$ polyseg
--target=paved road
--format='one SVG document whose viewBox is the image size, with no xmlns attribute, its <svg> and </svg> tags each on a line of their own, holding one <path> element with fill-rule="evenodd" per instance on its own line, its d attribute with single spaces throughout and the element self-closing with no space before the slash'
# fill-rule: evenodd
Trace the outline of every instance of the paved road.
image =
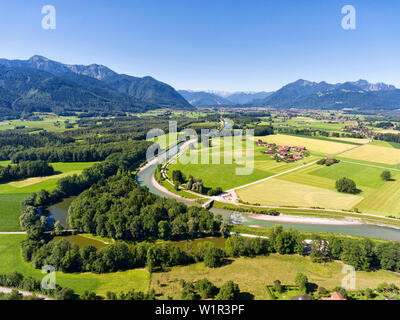
<svg viewBox="0 0 400 320">
<path fill-rule="evenodd" d="M 0 235 L 21 235 L 26 234 L 26 232 L 0 232 Z"/>
<path fill-rule="evenodd" d="M 246 234 L 234 232 L 230 232 L 230 235 L 235 235 L 245 237 L 251 238 L 255 238 L 268 239 L 268 237 L 264 236 L 254 235 L 250 234 Z"/>
<path fill-rule="evenodd" d="M 379 166 L 367 164 L 360 163 L 356 162 L 341 160 L 341 162 L 346 163 L 354 164 L 358 165 L 371 167 L 383 169 L 395 171 L 400 171 L 400 169 L 390 168 Z"/>
<path fill-rule="evenodd" d="M 0 287 L 0 292 L 8 294 L 9 294 L 15 289 L 12 289 L 4 287 Z M 20 290 L 17 291 L 25 297 L 28 296 L 32 296 L 33 294 L 29 292 Z M 37 294 L 36 296 L 44 300 L 54 300 L 50 298 L 42 295 Z"/>
</svg>

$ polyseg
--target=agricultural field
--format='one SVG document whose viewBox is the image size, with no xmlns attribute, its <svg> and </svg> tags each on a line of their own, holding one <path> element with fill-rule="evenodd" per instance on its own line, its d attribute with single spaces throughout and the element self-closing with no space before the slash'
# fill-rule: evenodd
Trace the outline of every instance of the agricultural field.
<svg viewBox="0 0 400 320">
<path fill-rule="evenodd" d="M 61 132 L 65 130 L 65 122 L 72 124 L 76 123 L 77 117 L 65 117 L 53 115 L 49 114 L 50 115 L 41 116 L 39 117 L 43 120 L 39 121 L 34 121 L 12 120 L 0 122 L 0 130 L 14 129 L 16 127 L 36 128 L 52 132 Z"/>
<path fill-rule="evenodd" d="M 270 180 L 264 181 L 236 191 L 238 197 L 247 203 L 274 206 L 294 206 L 306 208 L 315 207 L 334 209 L 340 210 L 343 209 L 350 209 L 364 198 L 356 195 L 351 195 L 339 193 L 326 189 L 306 185 L 299 183 L 295 183 L 277 179 L 272 179 Z"/>
<path fill-rule="evenodd" d="M 286 119 L 280 118 L 274 119 L 274 125 L 279 126 L 288 126 L 296 128 L 305 128 L 310 129 L 327 131 L 334 132 L 340 132 L 341 129 L 346 126 L 352 126 L 357 123 L 354 121 L 345 121 L 323 120 L 318 120 L 308 117 L 299 116 L 291 119 Z"/>
<path fill-rule="evenodd" d="M 0 201 L 3 205 L 0 209 L 0 231 L 17 231 L 20 229 L 19 224 L 19 218 L 22 201 L 31 193 L 40 191 L 42 189 L 50 191 L 55 188 L 59 179 L 68 175 L 79 174 L 86 168 L 90 167 L 95 163 L 91 162 L 85 163 L 55 163 L 51 164 L 55 170 L 54 176 L 29 178 L 27 179 L 0 184 Z"/>
<path fill-rule="evenodd" d="M 328 167 L 315 164 L 280 176 L 236 191 L 242 201 L 255 204 L 279 206 L 317 207 L 326 209 L 349 210 L 357 209 L 362 212 L 386 216 L 390 215 L 400 217 L 400 171 L 391 169 L 392 181 L 383 181 L 380 175 L 387 166 L 362 162 L 357 162 L 342 160 L 341 162 Z M 335 181 L 343 177 L 351 178 L 355 183 L 360 192 L 354 195 L 350 194 L 338 193 L 335 188 Z"/>
<path fill-rule="evenodd" d="M 319 155 L 333 155 L 344 152 L 351 149 L 356 146 L 343 142 L 339 142 L 329 141 L 325 139 L 316 139 L 297 136 L 286 135 L 282 134 L 277 134 L 259 138 L 264 141 L 270 143 L 275 143 L 280 145 L 299 146 L 305 146 L 312 153 Z M 257 136 L 256 139 L 259 139 Z"/>
<path fill-rule="evenodd" d="M 375 140 L 370 145 L 382 146 L 384 147 L 400 149 L 400 143 L 390 142 Z"/>
<path fill-rule="evenodd" d="M 340 155 L 343 157 L 348 158 L 356 160 L 364 160 L 369 161 L 391 165 L 398 165 L 400 162 L 400 149 L 392 148 L 388 148 L 383 146 L 371 145 L 364 145 L 364 146 L 345 152 Z"/>
</svg>

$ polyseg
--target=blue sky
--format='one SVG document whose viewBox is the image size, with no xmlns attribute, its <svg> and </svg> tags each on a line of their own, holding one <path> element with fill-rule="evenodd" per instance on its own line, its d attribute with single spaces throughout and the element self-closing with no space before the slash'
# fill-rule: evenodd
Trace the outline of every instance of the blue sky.
<svg viewBox="0 0 400 320">
<path fill-rule="evenodd" d="M 138 76 L 150 75 L 179 89 L 235 91 L 239 90 L 266 91 L 278 89 L 283 85 L 301 78 L 314 81 L 326 81 L 334 83 L 363 78 L 373 82 L 383 81 L 400 87 L 400 1 L 394 0 L 350 0 L 346 1 L 326 0 L 122 0 L 89 0 L 85 1 L 67 0 L 0 1 L 0 57 L 24 59 L 37 54 L 65 63 L 78 64 L 102 63 L 118 72 Z M 341 8 L 349 3 L 357 9 L 357 30 L 343 30 L 341 26 Z M 41 29 L 42 7 L 48 4 L 54 5 L 57 13 L 57 30 L 45 30 Z"/>
</svg>

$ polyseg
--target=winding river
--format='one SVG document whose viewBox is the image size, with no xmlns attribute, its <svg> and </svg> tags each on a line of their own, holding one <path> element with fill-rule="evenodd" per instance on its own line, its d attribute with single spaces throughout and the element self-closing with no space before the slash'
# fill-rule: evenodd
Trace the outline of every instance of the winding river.
<svg viewBox="0 0 400 320">
<path fill-rule="evenodd" d="M 370 237 L 391 240 L 400 241 L 400 230 L 393 228 L 367 224 L 353 225 L 324 225 L 301 223 L 282 223 L 278 223 L 287 229 L 291 228 L 302 231 L 336 233 Z M 157 189 L 153 185 L 153 176 L 157 166 L 157 162 L 146 167 L 137 174 L 137 180 L 140 185 L 145 186 L 154 194 L 164 197 L 171 197 L 170 193 L 165 193 Z M 245 226 L 272 227 L 277 224 L 277 223 L 254 219 L 243 213 L 241 223 Z M 220 214 L 228 222 L 233 211 L 217 208 L 213 208 L 209 210 L 215 214 Z M 170 157 L 178 152 L 182 145 L 171 148 L 168 152 Z M 177 200 L 187 204 L 188 205 L 194 205 L 193 201 Z M 228 121 L 225 121 L 225 128 L 230 128 L 232 124 Z"/>
</svg>

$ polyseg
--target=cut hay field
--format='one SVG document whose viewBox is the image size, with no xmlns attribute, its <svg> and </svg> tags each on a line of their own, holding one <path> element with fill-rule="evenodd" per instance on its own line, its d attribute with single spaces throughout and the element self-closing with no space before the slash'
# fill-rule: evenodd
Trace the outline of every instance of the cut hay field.
<svg viewBox="0 0 400 320">
<path fill-rule="evenodd" d="M 367 212 L 379 215 L 389 215 L 393 216 L 400 217 L 400 175 L 397 175 L 395 181 L 388 182 L 369 196 L 368 196 L 356 206 L 363 212 Z"/>
<path fill-rule="evenodd" d="M 255 137 L 256 140 L 260 139 L 263 141 L 270 143 L 275 143 L 280 145 L 297 146 L 304 146 L 313 153 L 324 155 L 332 155 L 340 153 L 350 149 L 354 148 L 354 145 L 343 143 L 310 138 L 280 134 L 263 137 Z"/>
<path fill-rule="evenodd" d="M 396 165 L 400 163 L 400 149 L 392 148 L 388 148 L 383 146 L 371 145 L 364 145 L 364 146 L 343 153 L 341 156 L 347 158 L 358 160 L 363 160 L 380 163 L 391 165 Z"/>
<path fill-rule="evenodd" d="M 30 193 L 37 192 L 43 189 L 50 191 L 56 188 L 58 180 L 63 177 L 75 174 L 79 174 L 86 168 L 92 167 L 95 162 L 88 162 L 86 163 L 55 163 L 51 164 L 55 170 L 55 175 L 47 177 L 38 177 L 25 179 L 23 180 L 0 184 L 0 231 L 16 231 L 20 230 L 19 223 L 19 218 L 22 200 L 23 201 Z"/>
<path fill-rule="evenodd" d="M 392 170 L 392 181 L 383 181 L 380 176 L 384 169 L 372 167 L 362 164 L 341 162 L 330 167 L 315 165 L 309 166 L 283 175 L 236 191 L 242 201 L 256 204 L 276 206 L 318 207 L 328 209 L 351 210 L 356 208 L 362 212 L 386 216 L 390 215 L 400 217 L 400 172 Z M 347 177 L 355 181 L 361 192 L 356 195 L 343 194 L 336 191 L 334 182 L 343 177 Z"/>
<path fill-rule="evenodd" d="M 351 209 L 364 198 L 360 197 L 362 196 L 345 194 L 322 188 L 286 181 L 279 179 L 271 179 L 242 189 L 236 190 L 237 195 L 244 201 L 252 204 L 256 204 L 272 206 L 295 206 L 307 208 L 313 207 L 317 207 L 341 210 L 342 209 Z"/>
<path fill-rule="evenodd" d="M 107 274 L 99 274 L 86 273 L 80 274 L 65 274 L 58 271 L 56 275 L 56 283 L 64 287 L 70 287 L 80 294 L 84 293 L 85 290 L 93 291 L 101 295 L 105 296 L 108 291 L 119 292 L 134 289 L 138 291 L 147 291 L 149 280 L 149 273 L 143 269 L 136 269 L 127 271 Z M 43 275 L 40 270 L 34 269 L 31 264 L 23 261 L 20 249 L 20 242 L 25 239 L 25 235 L 0 235 L 0 274 L 8 274 L 16 271 L 21 273 L 26 276 L 32 276 L 38 279 L 42 279 Z"/>
</svg>

